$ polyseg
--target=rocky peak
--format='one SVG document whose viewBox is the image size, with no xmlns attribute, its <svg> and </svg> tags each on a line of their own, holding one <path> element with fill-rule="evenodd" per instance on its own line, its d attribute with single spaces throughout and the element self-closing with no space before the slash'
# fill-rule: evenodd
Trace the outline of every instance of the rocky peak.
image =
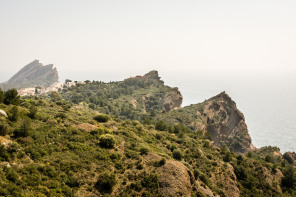
<svg viewBox="0 0 296 197">
<path fill-rule="evenodd" d="M 58 82 L 58 73 L 56 68 L 53 68 L 53 64 L 45 65 L 45 66 L 38 61 L 40 60 L 35 60 L 25 66 L 6 82 L 1 84 L 0 85 L 3 89 L 15 88 L 17 89 L 33 87 L 37 86 L 44 87 L 48 87 L 53 84 L 53 83 Z"/>
<path fill-rule="evenodd" d="M 143 76 L 145 77 L 143 78 L 149 79 L 153 79 L 160 80 L 160 78 L 158 74 L 158 71 L 154 70 L 152 71 L 151 71 Z"/>
</svg>

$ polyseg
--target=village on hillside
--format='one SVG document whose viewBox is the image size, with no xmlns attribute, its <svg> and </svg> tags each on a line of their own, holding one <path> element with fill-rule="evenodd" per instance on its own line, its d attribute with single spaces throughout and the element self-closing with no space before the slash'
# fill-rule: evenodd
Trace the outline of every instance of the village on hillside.
<svg viewBox="0 0 296 197">
<path fill-rule="evenodd" d="M 83 81 L 77 81 L 73 82 L 70 80 L 66 80 L 66 82 L 65 83 L 57 82 L 54 83 L 48 87 L 44 88 L 39 87 L 35 87 L 25 88 L 17 90 L 19 95 L 22 96 L 26 96 L 43 95 L 48 94 L 48 93 L 56 91 L 61 91 L 63 88 L 68 87 L 74 86 L 78 84 L 85 84 L 85 82 Z"/>
</svg>

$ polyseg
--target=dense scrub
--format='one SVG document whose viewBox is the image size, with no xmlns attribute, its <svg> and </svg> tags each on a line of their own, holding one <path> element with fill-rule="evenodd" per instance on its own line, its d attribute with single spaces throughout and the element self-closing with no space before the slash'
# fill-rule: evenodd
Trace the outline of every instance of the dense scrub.
<svg viewBox="0 0 296 197">
<path fill-rule="evenodd" d="M 0 132 L 1 136 L 0 157 L 0 195 L 5 196 L 86 196 L 90 195 L 147 196 L 162 196 L 164 192 L 175 191 L 176 195 L 184 195 L 201 196 L 210 192 L 214 195 L 229 196 L 236 194 L 243 196 L 258 196 L 295 195 L 295 188 L 296 180 L 295 171 L 288 159 L 272 155 L 276 150 L 269 148 L 261 152 L 260 151 L 249 153 L 245 156 L 232 153 L 224 146 L 220 149 L 214 146 L 205 133 L 197 131 L 192 131 L 182 124 L 172 125 L 162 122 L 145 121 L 145 125 L 136 120 L 123 120 L 118 118 L 101 114 L 85 105 L 76 105 L 56 95 L 47 98 L 29 97 L 21 100 L 20 106 L 0 104 L 0 108 L 8 113 L 9 117 L 0 117 Z M 188 173 L 188 185 L 186 190 L 176 191 L 173 186 L 168 187 L 164 181 L 177 175 L 173 175 L 183 169 Z M 97 121 L 98 115 L 104 117 L 104 121 Z M 171 166 L 176 167 L 176 172 L 170 172 Z M 229 189 L 233 185 L 236 189 Z M 186 182 L 186 176 L 182 182 Z"/>
<path fill-rule="evenodd" d="M 65 99 L 69 100 L 75 104 L 84 103 L 88 105 L 91 109 L 98 110 L 103 113 L 112 115 L 117 118 L 126 119 L 138 120 L 142 121 L 146 118 L 153 118 L 158 113 L 165 111 L 164 104 L 168 92 L 177 92 L 177 89 L 171 88 L 163 84 L 163 81 L 159 80 L 158 76 L 149 76 L 152 74 L 148 72 L 144 77 L 127 79 L 123 81 L 106 83 L 97 81 L 90 82 L 88 80 L 86 84 L 80 84 L 67 88 L 63 88 L 62 94 Z"/>
</svg>

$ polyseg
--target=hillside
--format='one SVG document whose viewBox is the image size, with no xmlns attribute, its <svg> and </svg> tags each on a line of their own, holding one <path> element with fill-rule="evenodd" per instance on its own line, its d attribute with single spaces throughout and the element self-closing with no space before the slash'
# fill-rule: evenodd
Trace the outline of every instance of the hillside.
<svg viewBox="0 0 296 197">
<path fill-rule="evenodd" d="M 172 131 L 175 126 L 180 124 L 186 126 L 192 131 L 197 131 L 208 132 L 216 145 L 220 147 L 224 144 L 232 151 L 238 153 L 245 153 L 253 148 L 243 114 L 237 108 L 235 103 L 226 93 L 222 93 L 202 103 L 181 108 L 183 98 L 178 89 L 165 86 L 163 81 L 161 81 L 157 71 L 151 71 L 145 75 L 127 79 L 123 81 L 117 82 L 106 83 L 94 81 L 92 82 L 88 81 L 87 84 L 82 84 L 63 89 L 62 96 L 66 99 L 77 104 L 82 103 L 86 103 L 90 108 L 112 115 L 116 118 L 138 120 L 143 123 L 148 121 L 157 122 L 160 120 L 165 122 L 163 128 L 158 128 L 161 130 Z"/>
<path fill-rule="evenodd" d="M 54 94 L 49 98 L 27 98 L 21 100 L 21 106 L 0 104 L 0 108 L 7 113 L 8 117 L 0 117 L 1 148 L 0 163 L 0 195 L 7 196 L 97 196 L 101 195 L 124 196 L 264 196 L 295 195 L 295 170 L 290 166 L 289 162 L 280 155 L 274 153 L 278 150 L 270 148 L 250 152 L 246 155 L 241 155 L 230 152 L 226 147 L 218 148 L 201 132 L 179 131 L 178 135 L 172 132 L 156 130 L 154 124 L 142 124 L 138 121 L 112 118 L 82 105 L 75 105 L 62 99 L 58 94 Z"/>
<path fill-rule="evenodd" d="M 264 147 L 256 150 L 252 145 L 243 114 L 237 109 L 234 101 L 224 92 L 201 103 L 181 108 L 182 97 L 178 89 L 165 86 L 158 75 L 157 71 L 151 71 L 145 75 L 127 79 L 123 81 L 106 83 L 95 81 L 87 81 L 83 84 L 79 84 L 42 96 L 31 96 L 19 97 L 16 90 L 0 91 L 0 196 L 193 196 L 296 196 L 296 154 L 287 152 L 282 155 L 277 147 Z"/>
<path fill-rule="evenodd" d="M 24 67 L 6 82 L 0 84 L 0 88 L 4 90 L 10 89 L 12 88 L 19 89 L 23 88 L 40 87 L 48 87 L 53 84 L 53 83 L 58 82 L 58 73 L 55 67 L 54 69 L 52 64 L 44 66 L 37 60 L 34 60 L 34 61 L 30 63 Z"/>
<path fill-rule="evenodd" d="M 123 81 L 106 83 L 97 81 L 90 82 L 88 80 L 86 84 L 78 84 L 75 86 L 63 89 L 62 96 L 66 99 L 76 104 L 78 104 L 82 102 L 88 104 L 90 108 L 98 110 L 103 113 L 111 114 L 122 119 L 128 119 L 143 120 L 148 117 L 157 115 L 155 113 L 169 111 L 180 108 L 183 100 L 182 96 L 178 89 L 179 88 L 173 88 L 164 85 L 164 82 L 160 78 L 157 71 L 151 71 L 143 76 L 139 76 L 127 79 Z"/>
</svg>

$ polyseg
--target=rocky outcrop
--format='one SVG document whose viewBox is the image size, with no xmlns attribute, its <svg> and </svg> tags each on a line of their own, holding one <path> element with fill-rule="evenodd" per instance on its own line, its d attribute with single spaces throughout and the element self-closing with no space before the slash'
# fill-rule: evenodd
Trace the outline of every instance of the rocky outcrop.
<svg viewBox="0 0 296 197">
<path fill-rule="evenodd" d="M 5 111 L 0 109 L 0 116 L 8 117 Z"/>
<path fill-rule="evenodd" d="M 154 119 L 158 120 L 160 119 L 170 124 L 177 124 L 181 123 L 185 125 L 189 128 L 194 131 L 203 131 L 204 133 L 208 132 L 216 146 L 221 147 L 224 143 L 232 152 L 241 153 L 245 153 L 250 150 L 253 149 L 253 145 L 251 143 L 251 138 L 248 131 L 244 116 L 237 108 L 235 103 L 224 91 L 216 96 L 209 99 L 202 103 L 193 105 L 187 106 L 179 110 L 170 111 L 164 114 L 160 114 Z"/>
<path fill-rule="evenodd" d="M 143 76 L 144 79 L 151 79 L 160 80 L 160 78 L 158 74 L 158 71 L 154 70 L 152 71 L 151 71 Z"/>
<path fill-rule="evenodd" d="M 194 177 L 192 173 L 183 163 L 169 159 L 167 159 L 164 165 L 160 167 L 157 168 L 157 169 L 149 167 L 149 163 L 157 161 L 159 161 L 162 157 L 154 153 L 149 153 L 148 155 L 144 157 L 144 164 L 146 165 L 146 169 L 148 169 L 148 171 L 155 171 L 158 176 L 159 188 L 159 192 L 162 196 L 171 197 L 180 196 L 180 194 L 187 197 L 191 196 L 192 189 L 194 186 L 194 181 L 195 183 Z"/>
<path fill-rule="evenodd" d="M 178 193 L 182 193 L 183 196 L 191 196 L 192 187 L 193 181 L 194 183 L 194 178 L 192 174 L 189 169 L 180 162 L 171 160 L 168 160 L 164 166 L 156 170 L 159 177 L 159 181 L 160 193 L 164 196 L 173 196 L 171 197 L 177 196 Z"/>
<path fill-rule="evenodd" d="M 248 133 L 247 124 L 246 126 L 244 115 L 238 110 L 234 101 L 224 92 L 223 92 L 218 95 L 208 100 L 206 104 L 202 115 L 205 120 L 206 129 L 210 134 L 215 144 L 220 147 L 224 144 L 233 152 L 244 153 L 252 149 L 251 138 Z"/>
<path fill-rule="evenodd" d="M 0 84 L 0 87 L 5 90 L 8 89 L 13 88 L 17 89 L 33 87 L 39 86 L 42 87 L 48 87 L 53 84 L 53 83 L 58 82 L 58 73 L 56 68 L 53 68 L 53 65 L 51 64 L 44 66 L 37 60 L 34 60 L 34 61 L 30 63 L 24 67 L 6 82 Z"/>
<path fill-rule="evenodd" d="M 167 92 L 165 96 L 165 97 L 164 101 L 165 100 L 163 105 L 166 111 L 169 111 L 175 109 L 180 109 L 181 107 L 181 103 L 182 105 L 183 98 L 179 90 L 176 87 L 175 91 Z"/>
</svg>

